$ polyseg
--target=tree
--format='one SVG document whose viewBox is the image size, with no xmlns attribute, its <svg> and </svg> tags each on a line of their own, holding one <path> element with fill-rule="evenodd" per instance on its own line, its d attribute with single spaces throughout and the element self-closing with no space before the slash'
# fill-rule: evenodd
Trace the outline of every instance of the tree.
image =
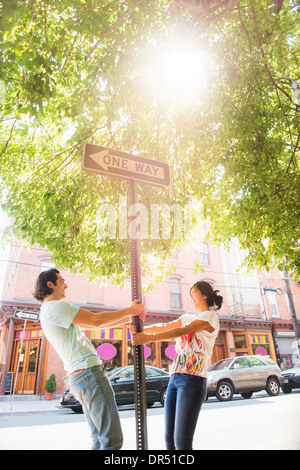
<svg viewBox="0 0 300 470">
<path fill-rule="evenodd" d="M 214 3 L 213 11 L 201 2 L 142 1 L 118 2 L 83 0 L 33 0 L 26 2 L 14 1 L 1 3 L 1 78 L 6 93 L 2 99 L 1 122 L 2 145 L 0 155 L 3 207 L 12 218 L 14 234 L 31 244 L 38 243 L 50 250 L 57 265 L 75 272 L 89 272 L 92 279 L 108 277 L 122 285 L 129 273 L 128 239 L 97 239 L 97 207 L 104 202 L 118 208 L 119 197 L 127 193 L 127 183 L 81 172 L 82 144 L 89 142 L 166 161 L 170 164 L 172 181 L 169 189 L 142 187 L 139 200 L 151 213 L 151 204 L 185 204 L 193 198 L 200 199 L 211 222 L 210 239 L 218 243 L 226 243 L 234 236 L 249 253 L 247 262 L 250 267 L 278 265 L 300 277 L 299 231 L 299 117 L 297 16 L 300 9 L 295 2 L 287 1 L 279 8 L 278 3 L 256 0 Z M 211 58 L 208 87 L 204 89 L 201 74 L 181 94 L 165 95 L 155 84 L 156 76 L 152 60 L 158 50 L 162 49 L 170 42 L 189 45 L 205 51 Z M 176 239 L 172 230 L 169 239 L 147 237 L 141 241 L 143 273 L 162 278 L 174 268 L 168 261 L 172 249 L 180 249 L 187 237 Z M 149 253 L 159 260 L 155 269 L 146 262 Z"/>
<path fill-rule="evenodd" d="M 272 4 L 251 1 L 246 9 L 241 1 L 231 16 L 236 26 L 236 35 L 232 35 L 232 23 L 225 21 L 217 26 L 223 37 L 222 46 L 218 42 L 220 68 L 223 72 L 218 81 L 219 92 L 214 94 L 209 124 L 214 126 L 213 141 L 208 139 L 207 127 L 202 131 L 207 141 L 202 165 L 209 166 L 207 173 L 212 176 L 200 184 L 212 224 L 211 239 L 226 242 L 233 237 L 237 238 L 241 247 L 249 251 L 246 261 L 249 267 L 270 267 L 279 263 L 279 268 L 294 272 L 295 280 L 299 279 L 299 221 L 300 209 L 299 138 L 300 134 L 299 115 L 300 96 L 298 83 L 299 77 L 299 43 L 296 37 L 299 26 L 296 19 L 297 11 L 296 3 L 286 1 L 279 15 L 275 15 Z M 278 11 L 278 1 L 274 10 Z"/>
</svg>

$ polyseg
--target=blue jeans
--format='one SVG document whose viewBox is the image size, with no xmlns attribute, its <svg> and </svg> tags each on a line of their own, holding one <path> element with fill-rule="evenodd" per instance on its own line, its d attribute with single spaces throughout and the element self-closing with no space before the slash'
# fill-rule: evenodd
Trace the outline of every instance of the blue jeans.
<svg viewBox="0 0 300 470">
<path fill-rule="evenodd" d="M 112 388 L 103 370 L 100 366 L 95 366 L 84 370 L 76 375 L 70 373 L 69 380 L 71 390 L 82 405 L 85 416 L 91 430 L 92 446 L 92 450 L 119 450 L 122 446 L 123 442 L 123 438 L 119 416 Z"/>
<path fill-rule="evenodd" d="M 167 391 L 165 403 L 165 438 L 167 450 L 192 450 L 193 438 L 197 423 L 198 417 L 202 404 L 206 398 L 207 380 L 204 378 L 186 374 L 176 373 L 171 375 Z"/>
</svg>

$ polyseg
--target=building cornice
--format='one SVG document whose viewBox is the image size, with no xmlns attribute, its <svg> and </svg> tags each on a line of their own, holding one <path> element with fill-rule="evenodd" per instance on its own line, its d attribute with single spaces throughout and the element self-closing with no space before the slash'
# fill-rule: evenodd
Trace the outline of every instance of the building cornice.
<svg viewBox="0 0 300 470">
<path fill-rule="evenodd" d="M 283 329 L 289 331 L 293 329 L 291 320 L 266 320 L 243 317 L 218 314 L 221 330 L 242 331 L 272 331 L 272 329 Z M 13 317 L 15 310 L 24 310 L 34 312 L 39 312 L 41 304 L 38 302 L 21 299 L 17 301 L 0 301 L 0 321 L 4 323 Z M 156 323 L 163 323 L 173 321 L 186 312 L 166 311 L 162 311 L 146 309 L 147 314 L 145 322 L 145 326 Z M 85 304 L 73 303 L 74 305 L 94 312 L 109 311 L 113 311 L 125 308 L 122 306 L 117 306 L 98 304 Z"/>
</svg>

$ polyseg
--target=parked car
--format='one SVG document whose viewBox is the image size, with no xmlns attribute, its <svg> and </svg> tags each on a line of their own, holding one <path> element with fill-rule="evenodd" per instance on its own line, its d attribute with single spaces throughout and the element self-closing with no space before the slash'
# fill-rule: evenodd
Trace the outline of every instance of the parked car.
<svg viewBox="0 0 300 470">
<path fill-rule="evenodd" d="M 134 366 L 127 366 L 114 369 L 108 372 L 107 376 L 111 384 L 114 391 L 117 405 L 121 405 L 134 404 Z M 170 376 L 168 373 L 158 368 L 150 366 L 145 366 L 146 395 L 147 405 L 148 407 L 152 406 L 155 402 L 160 402 L 164 407 L 165 396 Z M 69 408 L 78 413 L 82 412 L 82 406 L 76 399 L 71 391 L 65 391 L 60 400 L 60 405 L 64 408 Z"/>
<path fill-rule="evenodd" d="M 298 388 L 300 388 L 300 359 L 298 359 L 293 365 L 292 367 L 281 372 L 284 378 L 284 380 L 282 386 L 282 391 L 285 393 L 291 393 L 293 389 Z"/>
<path fill-rule="evenodd" d="M 269 356 L 240 356 L 223 359 L 212 365 L 208 370 L 208 382 L 207 380 L 208 390 L 207 397 L 216 396 L 219 401 L 227 401 L 231 400 L 234 394 L 240 394 L 245 398 L 250 398 L 254 392 L 265 390 L 271 396 L 275 396 L 279 394 L 280 389 L 283 379 L 280 368 L 275 363 Z"/>
</svg>

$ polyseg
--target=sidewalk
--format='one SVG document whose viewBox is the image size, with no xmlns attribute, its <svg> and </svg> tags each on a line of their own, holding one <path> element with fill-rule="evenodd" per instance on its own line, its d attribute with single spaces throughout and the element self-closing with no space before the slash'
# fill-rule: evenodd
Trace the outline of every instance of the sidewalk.
<svg viewBox="0 0 300 470">
<path fill-rule="evenodd" d="M 33 395 L 15 395 L 14 397 L 11 395 L 7 395 L 3 396 L 0 396 L 0 414 L 23 413 L 33 412 L 58 411 L 60 406 L 60 397 L 55 395 L 51 401 L 47 400 L 43 395 L 39 396 Z"/>
<path fill-rule="evenodd" d="M 222 403 L 211 400 L 203 405 L 195 435 L 194 450 L 300 450 L 300 390 L 287 395 L 281 394 L 276 397 L 269 397 L 266 393 L 257 394 L 250 400 L 238 399 Z M 44 396 L 15 396 L 12 403 L 12 396 L 0 396 L 0 415 L 7 424 L 12 420 L 13 425 L 0 426 L 0 449 L 29 449 L 36 450 L 40 449 L 59 450 L 88 450 L 90 443 L 86 420 L 72 414 L 61 413 L 60 404 L 60 397 L 56 396 L 52 401 L 47 401 Z M 154 408 L 147 410 L 147 422 L 149 445 L 149 450 L 164 450 L 164 419 L 163 408 Z M 134 413 L 130 410 L 122 410 L 120 414 L 124 438 L 123 450 L 129 450 L 136 449 L 136 426 Z M 13 416 L 20 416 L 29 413 L 28 420 L 31 425 L 24 434 L 24 427 L 18 424 L 18 420 L 13 420 Z M 49 412 L 53 415 L 50 419 L 48 414 L 43 420 L 42 412 Z M 62 421 L 56 421 L 61 414 L 69 419 Z"/>
</svg>

